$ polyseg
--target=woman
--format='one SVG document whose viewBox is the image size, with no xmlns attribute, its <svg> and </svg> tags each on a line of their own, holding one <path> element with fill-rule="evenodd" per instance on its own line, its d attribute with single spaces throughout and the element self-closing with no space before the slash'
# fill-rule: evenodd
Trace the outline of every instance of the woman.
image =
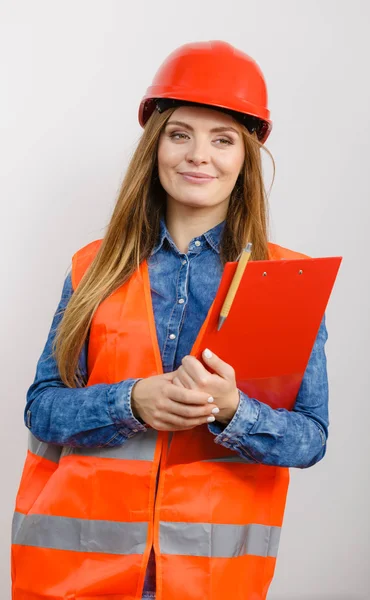
<svg viewBox="0 0 370 600">
<path fill-rule="evenodd" d="M 236 261 L 247 241 L 253 241 L 253 260 L 300 257 L 304 256 L 267 242 L 267 216 L 260 153 L 271 129 L 264 78 L 255 61 L 223 41 L 185 45 L 170 55 L 158 72 L 140 106 L 139 119 L 144 131 L 125 178 L 106 235 L 76 252 L 33 384 L 28 390 L 25 421 L 30 433 L 30 446 L 18 495 L 13 525 L 13 600 L 52 599 L 164 599 L 258 600 L 265 598 L 273 575 L 289 477 L 288 467 L 307 468 L 325 455 L 328 429 L 328 391 L 324 346 L 327 336 L 324 320 L 320 328 L 293 411 L 275 410 L 238 390 L 233 367 L 208 350 L 203 353 L 204 364 L 189 354 L 214 298 L 225 261 Z"/>
</svg>

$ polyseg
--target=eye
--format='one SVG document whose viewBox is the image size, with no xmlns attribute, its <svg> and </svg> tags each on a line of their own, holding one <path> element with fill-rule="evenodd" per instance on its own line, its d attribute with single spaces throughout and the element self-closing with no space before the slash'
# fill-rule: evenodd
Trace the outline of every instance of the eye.
<svg viewBox="0 0 370 600">
<path fill-rule="evenodd" d="M 188 138 L 187 134 L 178 132 L 172 132 L 174 133 L 170 133 L 169 136 L 172 139 L 177 139 L 177 140 L 181 139 Z"/>
<path fill-rule="evenodd" d="M 215 141 L 220 142 L 221 142 L 221 145 L 232 145 L 234 142 L 228 139 L 224 138 L 221 138 Z"/>
<path fill-rule="evenodd" d="M 175 140 L 178 141 L 182 140 L 189 139 L 189 135 L 183 132 L 176 132 L 176 131 L 168 134 L 170 138 Z M 223 145 L 225 146 L 234 144 L 233 140 L 226 138 L 220 138 L 215 140 L 218 144 L 219 145 Z"/>
</svg>

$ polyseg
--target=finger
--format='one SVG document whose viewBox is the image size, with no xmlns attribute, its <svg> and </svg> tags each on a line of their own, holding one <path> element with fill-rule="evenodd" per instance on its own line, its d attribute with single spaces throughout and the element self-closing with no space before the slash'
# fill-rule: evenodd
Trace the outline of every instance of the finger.
<svg viewBox="0 0 370 600">
<path fill-rule="evenodd" d="M 200 391 L 196 390 L 188 389 L 184 387 L 179 387 L 172 383 L 166 389 L 166 393 L 168 398 L 173 401 L 185 404 L 196 405 L 201 405 L 211 403 L 214 401 L 210 394 Z"/>
<path fill-rule="evenodd" d="M 188 419 L 175 415 L 168 415 L 165 420 L 158 421 L 158 426 L 159 427 L 155 426 L 156 429 L 162 426 L 170 430 L 174 428 L 183 429 L 188 429 L 193 428 L 197 426 L 207 424 L 215 420 L 214 416 L 207 417 L 203 417 Z M 211 419 L 210 421 L 207 419 Z"/>
<path fill-rule="evenodd" d="M 167 409 L 162 418 L 166 420 L 166 415 L 167 413 L 188 419 L 197 419 L 203 417 L 207 418 L 213 414 L 214 415 L 219 413 L 219 408 L 213 403 L 209 403 L 205 404 L 197 405 L 184 404 L 170 400 Z"/>
<path fill-rule="evenodd" d="M 163 373 L 162 376 L 165 379 L 169 381 L 172 381 L 174 377 L 177 373 L 177 371 L 175 371 L 171 372 Z"/>
<path fill-rule="evenodd" d="M 183 385 L 183 387 L 185 387 L 189 389 L 194 389 L 198 388 L 196 383 L 190 376 L 186 371 L 182 364 L 178 369 L 177 376 Z"/>
<path fill-rule="evenodd" d="M 163 429 L 161 430 L 166 431 L 173 432 L 186 431 L 190 430 L 194 428 L 193 426 L 189 427 L 175 427 L 175 426 L 168 423 L 167 424 L 163 424 Z"/>
<path fill-rule="evenodd" d="M 231 380 L 235 379 L 235 371 L 233 367 L 227 363 L 221 360 L 217 355 L 212 352 L 207 348 L 202 352 L 202 357 L 207 366 L 208 366 L 218 375 L 223 378 L 227 380 Z"/>
<path fill-rule="evenodd" d="M 172 380 L 174 384 L 180 387 L 185 387 L 181 381 L 180 381 L 179 377 L 175 376 L 173 380 Z"/>
<path fill-rule="evenodd" d="M 190 430 L 194 428 L 194 426 L 189 426 L 177 427 L 170 423 L 165 422 L 161 422 L 156 428 L 153 424 L 153 428 L 159 431 L 167 431 L 171 432 L 182 431 L 186 431 Z"/>
<path fill-rule="evenodd" d="M 198 359 L 191 355 L 187 355 L 183 357 L 181 366 L 189 378 L 190 378 L 194 381 L 197 387 L 205 384 L 209 378 L 211 374 Z"/>
</svg>

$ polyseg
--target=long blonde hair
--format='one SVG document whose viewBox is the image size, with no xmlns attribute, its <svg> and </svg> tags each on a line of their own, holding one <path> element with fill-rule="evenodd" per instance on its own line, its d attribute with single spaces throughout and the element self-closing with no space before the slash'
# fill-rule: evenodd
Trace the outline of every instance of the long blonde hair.
<svg viewBox="0 0 370 600">
<path fill-rule="evenodd" d="M 149 257 L 158 237 L 161 216 L 164 212 L 166 196 L 158 178 L 157 151 L 160 135 L 175 108 L 171 108 L 160 114 L 155 110 L 148 121 L 128 168 L 105 235 L 97 253 L 68 302 L 54 339 L 53 350 L 62 381 L 68 387 L 81 387 L 86 384 L 79 369 L 79 356 L 87 337 L 93 316 L 100 303 L 131 277 L 141 263 Z M 268 259 L 268 220 L 267 197 L 263 181 L 261 158 L 261 149 L 265 150 L 272 160 L 275 174 L 274 160 L 269 152 L 257 139 L 256 134 L 250 134 L 244 126 L 238 124 L 243 137 L 245 148 L 244 167 L 231 195 L 220 247 L 220 258 L 223 263 L 237 260 L 247 240 L 253 242 L 252 260 Z"/>
</svg>

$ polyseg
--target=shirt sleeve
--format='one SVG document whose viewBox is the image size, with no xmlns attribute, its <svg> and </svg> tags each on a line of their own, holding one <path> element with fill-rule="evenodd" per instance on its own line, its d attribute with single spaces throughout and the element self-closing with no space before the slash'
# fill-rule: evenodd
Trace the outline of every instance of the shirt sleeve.
<svg viewBox="0 0 370 600">
<path fill-rule="evenodd" d="M 267 465 L 306 468 L 312 466 L 325 456 L 329 425 L 328 410 L 328 391 L 327 364 L 324 346 L 328 336 L 324 316 L 292 412 L 282 408 L 274 409 L 240 391 L 240 402 L 234 417 L 226 427 L 216 422 L 209 425 L 209 429 L 215 436 L 215 442 L 233 450 L 249 462 L 262 463 Z"/>
<path fill-rule="evenodd" d="M 52 353 L 52 347 L 57 327 L 62 318 L 64 311 L 73 292 L 70 273 L 65 279 L 61 299 L 55 313 L 45 346 L 37 365 L 35 378 L 27 393 L 27 400 L 24 415 L 26 425 L 35 437 L 43 442 L 64 445 L 86 447 L 116 446 L 124 444 L 127 439 L 146 429 L 134 416 L 131 409 L 131 390 L 138 379 L 128 379 L 112 384 L 99 384 L 77 388 L 69 388 L 61 381 L 56 361 Z M 86 380 L 87 368 L 87 341 L 79 357 L 79 367 Z"/>
</svg>

